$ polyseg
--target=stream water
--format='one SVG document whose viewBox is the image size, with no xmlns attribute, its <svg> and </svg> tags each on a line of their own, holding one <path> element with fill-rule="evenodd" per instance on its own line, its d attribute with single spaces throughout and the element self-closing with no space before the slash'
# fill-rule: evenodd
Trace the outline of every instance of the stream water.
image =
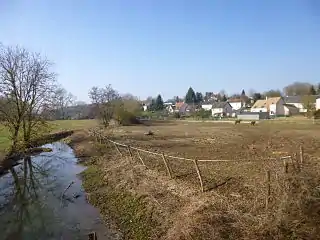
<svg viewBox="0 0 320 240">
<path fill-rule="evenodd" d="M 111 232 L 102 222 L 99 216 L 99 211 L 87 202 L 85 193 L 81 185 L 81 180 L 78 175 L 86 168 L 77 164 L 77 159 L 74 155 L 73 151 L 68 145 L 59 142 L 45 145 L 43 147 L 50 148 L 54 151 L 45 153 L 22 160 L 20 164 L 11 169 L 9 173 L 0 178 L 0 239 L 69 239 L 88 239 L 88 234 L 93 231 L 97 233 L 98 239 L 113 239 Z"/>
</svg>

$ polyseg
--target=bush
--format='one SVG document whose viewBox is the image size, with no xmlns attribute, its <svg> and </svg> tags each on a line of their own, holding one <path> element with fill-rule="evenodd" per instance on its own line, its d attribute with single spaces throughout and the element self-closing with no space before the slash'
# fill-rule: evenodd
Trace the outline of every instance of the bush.
<svg viewBox="0 0 320 240">
<path fill-rule="evenodd" d="M 122 110 L 118 112 L 116 118 L 121 125 L 125 126 L 135 124 L 139 124 L 140 122 L 134 114 L 130 112 L 125 110 Z"/>
<path fill-rule="evenodd" d="M 315 119 L 320 119 L 320 109 L 317 110 L 313 113 L 315 114 L 313 114 Z"/>
<path fill-rule="evenodd" d="M 181 118 L 181 114 L 179 112 L 175 112 L 174 114 L 174 118 L 179 119 Z"/>
</svg>

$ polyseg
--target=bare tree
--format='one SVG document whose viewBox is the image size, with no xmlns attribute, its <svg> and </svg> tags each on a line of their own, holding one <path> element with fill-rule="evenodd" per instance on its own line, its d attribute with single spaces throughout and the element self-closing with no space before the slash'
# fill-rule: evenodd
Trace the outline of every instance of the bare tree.
<svg viewBox="0 0 320 240">
<path fill-rule="evenodd" d="M 115 112 L 116 106 L 118 106 L 120 98 L 119 93 L 115 90 L 114 90 L 110 84 L 104 88 L 92 87 L 92 88 L 89 92 L 89 96 L 91 100 L 95 107 L 95 111 L 96 115 L 102 122 L 103 126 L 108 126 L 110 121 L 113 117 Z"/>
<path fill-rule="evenodd" d="M 281 91 L 279 90 L 269 90 L 263 93 L 263 95 L 267 97 L 281 97 Z"/>
<path fill-rule="evenodd" d="M 287 86 L 283 89 L 284 94 L 287 96 L 294 96 L 309 95 L 312 84 L 305 82 L 295 82 Z"/>
<path fill-rule="evenodd" d="M 9 129 L 12 142 L 11 151 L 15 151 L 17 147 L 19 139 L 19 134 L 22 129 L 23 133 L 23 146 L 28 145 L 34 134 L 39 133 L 39 129 L 45 124 L 40 114 L 43 106 L 47 103 L 51 97 L 52 92 L 55 86 L 55 74 L 50 70 L 52 65 L 47 59 L 43 58 L 37 53 L 32 53 L 21 47 L 10 47 L 0 46 L 0 95 L 7 104 L 0 106 L 0 111 L 4 117 L 4 121 Z"/>
<path fill-rule="evenodd" d="M 67 108 L 73 104 L 75 100 L 75 98 L 71 93 L 66 91 L 67 90 L 62 87 L 58 87 L 55 91 L 54 93 L 53 100 L 53 104 L 54 108 L 58 111 L 58 118 L 61 119 L 66 119 L 66 114 Z"/>
</svg>

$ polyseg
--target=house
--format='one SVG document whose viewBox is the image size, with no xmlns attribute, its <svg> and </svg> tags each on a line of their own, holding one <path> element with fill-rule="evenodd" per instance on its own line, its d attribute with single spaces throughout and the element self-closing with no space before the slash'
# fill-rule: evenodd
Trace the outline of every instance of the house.
<svg viewBox="0 0 320 240">
<path fill-rule="evenodd" d="M 294 105 L 292 104 L 285 104 L 287 103 L 283 104 L 285 113 L 284 115 L 286 116 L 290 116 L 299 114 L 300 111 L 301 110 Z"/>
<path fill-rule="evenodd" d="M 269 99 L 267 96 L 265 100 L 257 100 L 251 109 L 251 112 L 268 112 L 270 116 L 284 116 L 285 114 L 285 109 L 283 104 L 285 104 L 284 99 L 283 101 L 282 97 L 270 97 Z"/>
<path fill-rule="evenodd" d="M 171 113 L 175 112 L 175 105 L 171 104 L 172 105 L 166 105 L 165 108 L 169 113 Z"/>
<path fill-rule="evenodd" d="M 244 103 L 243 99 L 239 98 L 232 98 L 228 100 L 228 101 L 233 109 L 236 110 L 240 109 L 241 108 L 245 105 L 245 101 Z"/>
<path fill-rule="evenodd" d="M 186 103 L 183 102 L 176 102 L 175 107 L 175 112 L 179 112 L 179 111 L 181 107 L 182 106 L 184 106 L 182 105 Z"/>
<path fill-rule="evenodd" d="M 319 110 L 320 108 L 320 97 L 316 99 L 316 110 Z"/>
<path fill-rule="evenodd" d="M 194 106 L 191 104 L 184 103 L 180 106 L 179 111 L 179 113 L 183 115 L 187 115 L 192 113 L 196 111 L 196 106 Z"/>
<path fill-rule="evenodd" d="M 287 96 L 283 98 L 285 103 L 288 104 L 293 105 L 297 108 L 298 108 L 301 113 L 307 112 L 307 110 L 304 106 L 303 102 L 302 101 L 302 97 L 300 96 Z"/>
<path fill-rule="evenodd" d="M 207 111 L 210 111 L 211 110 L 213 105 L 216 101 L 213 99 L 211 99 L 207 101 L 202 103 L 201 108 Z"/>
<path fill-rule="evenodd" d="M 212 110 L 211 108 L 212 114 L 212 116 L 231 116 L 232 114 L 232 108 L 229 102 L 216 102 L 212 104 Z"/>
<path fill-rule="evenodd" d="M 320 97 L 320 95 L 306 95 L 304 96 L 287 96 L 283 98 L 286 104 L 290 104 L 296 106 L 299 110 L 300 113 L 304 113 L 307 112 L 307 108 L 304 106 L 309 104 L 314 105 L 316 105 L 316 99 Z"/>
</svg>

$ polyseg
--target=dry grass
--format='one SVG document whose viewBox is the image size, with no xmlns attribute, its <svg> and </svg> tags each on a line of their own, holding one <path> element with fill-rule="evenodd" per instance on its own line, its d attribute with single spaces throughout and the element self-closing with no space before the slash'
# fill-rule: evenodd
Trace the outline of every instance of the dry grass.
<svg viewBox="0 0 320 240">
<path fill-rule="evenodd" d="M 121 159 L 113 146 L 105 148 L 105 155 L 94 163 L 105 175 L 105 181 L 116 189 L 129 192 L 136 196 L 143 196 L 148 209 L 153 209 L 149 214 L 159 216 L 153 221 L 160 221 L 160 226 L 154 227 L 150 234 L 163 239 L 316 239 L 319 233 L 320 206 L 318 202 L 320 193 L 317 185 L 320 179 L 320 170 L 317 159 L 320 153 L 320 139 L 316 137 L 320 126 L 308 124 L 284 124 L 276 122 L 267 122 L 252 126 L 248 124 L 235 125 L 228 123 L 191 123 L 181 121 L 150 126 L 142 126 L 120 127 L 106 133 L 115 140 L 136 147 L 177 156 L 201 159 L 222 159 L 239 160 L 235 162 L 203 162 L 199 165 L 205 181 L 206 193 L 200 193 L 198 180 L 192 162 L 169 159 L 174 175 L 174 179 L 170 179 L 166 174 L 166 169 L 161 159 L 157 156 L 141 153 L 147 167 L 142 167 L 135 151 L 133 160 L 130 159 L 126 149 L 120 149 L 126 155 Z M 266 174 L 267 169 L 271 171 L 271 193 L 267 210 L 265 204 L 267 191 Z M 294 160 L 289 164 L 289 173 L 284 173 L 283 163 L 278 157 L 292 155 Z M 300 145 L 304 145 L 305 155 L 305 161 L 300 169 L 297 163 L 299 159 L 298 151 Z M 149 130 L 155 132 L 153 136 L 143 135 Z"/>
</svg>

